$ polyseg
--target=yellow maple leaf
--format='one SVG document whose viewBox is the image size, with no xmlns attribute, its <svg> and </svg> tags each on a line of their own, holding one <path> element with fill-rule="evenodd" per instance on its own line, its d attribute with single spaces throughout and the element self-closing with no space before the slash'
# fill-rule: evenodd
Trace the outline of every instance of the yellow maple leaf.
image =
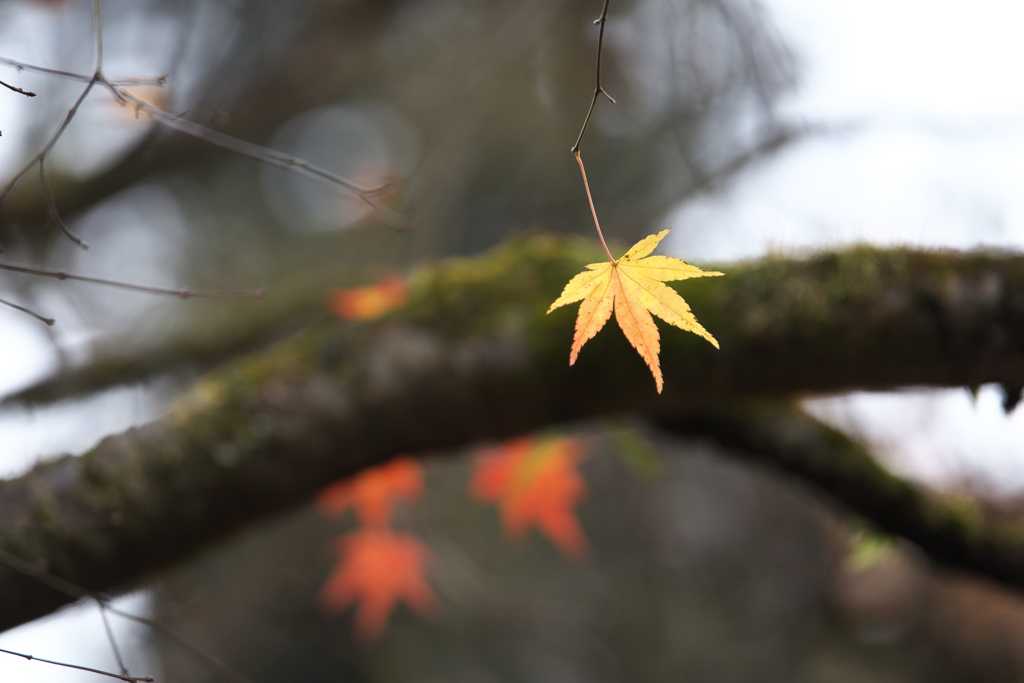
<svg viewBox="0 0 1024 683">
<path fill-rule="evenodd" d="M 659 394 L 664 387 L 659 363 L 660 337 L 652 313 L 667 322 L 701 336 L 718 348 L 718 341 L 698 323 L 685 300 L 664 282 L 698 277 L 721 276 L 721 272 L 703 270 L 676 258 L 649 255 L 670 230 L 666 230 L 640 240 L 619 260 L 587 265 L 588 269 L 572 278 L 548 311 L 582 300 L 576 322 L 569 364 L 574 364 L 582 347 L 602 329 L 614 311 L 617 321 L 625 336 L 651 369 Z"/>
</svg>

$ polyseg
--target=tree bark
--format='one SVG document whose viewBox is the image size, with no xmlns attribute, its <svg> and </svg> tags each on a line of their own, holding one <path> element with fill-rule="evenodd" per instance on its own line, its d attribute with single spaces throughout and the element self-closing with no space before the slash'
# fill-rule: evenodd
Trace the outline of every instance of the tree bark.
<svg viewBox="0 0 1024 683">
<path fill-rule="evenodd" d="M 646 416 L 680 434 L 707 435 L 785 467 L 811 453 L 816 458 L 804 477 L 887 531 L 905 535 L 940 560 L 1024 588 L 1024 549 L 1012 535 L 884 473 L 851 441 L 790 410 L 774 414 L 764 405 L 810 394 L 914 385 L 951 386 L 998 382 L 1010 387 L 1024 386 L 1024 257 L 993 253 L 965 254 L 858 248 L 801 260 L 774 258 L 722 268 L 727 277 L 686 281 L 678 287 L 704 325 L 721 341 L 721 352 L 675 327 L 664 329 L 661 358 L 667 387 L 659 397 L 646 367 L 617 330 L 605 330 L 587 345 L 574 368 L 567 365 L 575 311 L 544 312 L 572 275 L 601 257 L 592 243 L 539 236 L 518 239 L 479 259 L 443 263 L 413 276 L 411 300 L 403 309 L 370 325 L 328 319 L 263 352 L 239 359 L 202 379 L 163 420 L 107 439 L 87 453 L 42 463 L 23 477 L 0 483 L 0 549 L 28 561 L 43 561 L 52 573 L 95 592 L 124 590 L 243 526 L 306 501 L 325 484 L 401 453 L 422 454 L 616 412 Z M 8 569 L 0 569 L 0 630 L 43 615 L 70 601 L 67 596 Z"/>
</svg>

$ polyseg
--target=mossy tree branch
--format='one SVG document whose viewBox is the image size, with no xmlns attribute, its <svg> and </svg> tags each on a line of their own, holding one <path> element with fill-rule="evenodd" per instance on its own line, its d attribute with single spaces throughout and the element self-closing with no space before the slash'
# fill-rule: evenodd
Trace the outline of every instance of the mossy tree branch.
<svg viewBox="0 0 1024 683">
<path fill-rule="evenodd" d="M 988 511 L 962 498 L 943 498 L 903 480 L 881 467 L 862 445 L 793 407 L 758 403 L 720 409 L 687 411 L 657 421 L 660 428 L 682 437 L 707 439 L 744 459 L 802 479 L 847 510 L 852 511 L 886 533 L 909 539 L 939 563 L 979 574 L 1019 590 L 1024 589 L 1024 540 L 1019 521 L 1007 520 L 995 511 Z"/>
<path fill-rule="evenodd" d="M 772 437 L 768 413 L 730 413 L 736 403 L 858 388 L 882 389 L 908 385 L 1024 384 L 1024 258 L 1010 255 L 934 253 L 860 248 L 803 260 L 775 259 L 724 268 L 727 278 L 684 282 L 681 289 L 699 318 L 721 340 L 721 352 L 684 333 L 666 329 L 662 356 L 667 388 L 660 398 L 644 365 L 617 331 L 605 331 L 588 344 L 575 368 L 566 365 L 575 312 L 543 313 L 579 265 L 602 259 L 590 243 L 535 237 L 514 241 L 482 259 L 441 264 L 414 277 L 409 305 L 375 324 L 321 323 L 259 354 L 240 359 L 201 380 L 164 420 L 109 438 L 81 457 L 65 457 L 40 465 L 21 478 L 0 483 L 0 548 L 28 560 L 44 559 L 53 572 L 93 591 L 124 589 L 250 522 L 306 501 L 321 486 L 399 453 L 424 453 L 606 414 L 628 412 L 715 436 L 761 434 L 778 440 L 772 448 L 735 436 L 735 445 L 783 463 L 789 452 L 784 428 Z M 66 598 L 15 574 L 0 571 L 0 630 L 59 608 Z M 1024 587 L 1024 568 L 1013 559 L 1023 551 L 1002 536 L 964 527 L 962 533 L 980 534 L 992 548 L 960 565 Z M 915 528 L 885 521 L 896 507 L 854 506 L 881 527 L 910 536 Z M 900 500 L 927 517 L 931 498 L 917 493 Z M 844 449 L 836 445 L 835 480 L 844 481 Z M 699 420 L 710 410 L 720 410 L 736 423 Z M 858 485 L 888 486 L 898 479 L 863 477 Z M 938 558 L 956 563 L 959 551 L 943 551 Z M 836 436 L 817 440 L 819 450 L 829 448 Z"/>
</svg>

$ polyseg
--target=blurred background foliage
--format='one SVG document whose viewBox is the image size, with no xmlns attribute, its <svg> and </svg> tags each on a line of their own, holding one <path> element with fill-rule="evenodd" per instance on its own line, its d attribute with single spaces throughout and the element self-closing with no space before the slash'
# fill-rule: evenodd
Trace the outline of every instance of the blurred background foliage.
<svg viewBox="0 0 1024 683">
<path fill-rule="evenodd" d="M 622 459 L 607 424 L 583 429 L 588 457 L 582 468 L 590 490 L 578 514 L 592 550 L 582 561 L 568 561 L 536 531 L 519 544 L 502 535 L 496 510 L 476 504 L 467 493 L 472 452 L 428 462 L 424 500 L 402 511 L 397 526 L 419 536 L 434 555 L 427 571 L 441 607 L 427 620 L 399 606 L 381 640 L 365 648 L 352 641 L 352 609 L 337 618 L 318 608 L 318 593 L 330 571 L 332 538 L 353 528 L 354 520 L 328 520 L 309 507 L 209 552 L 159 585 L 154 610 L 163 621 L 261 682 L 314 678 L 335 681 L 555 681 L 562 683 L 605 681 L 827 682 L 832 683 L 1007 681 L 1024 677 L 1024 600 L 979 582 L 936 572 L 912 547 L 893 544 L 881 552 L 861 542 L 863 532 L 820 498 L 783 477 L 735 462 L 717 448 L 641 432 L 663 461 L 660 474 L 644 477 Z M 218 679 L 158 638 L 164 680 L 204 682 Z"/>
<path fill-rule="evenodd" d="M 138 88 L 142 97 L 217 131 L 292 153 L 367 185 L 387 184 L 384 201 L 413 220 L 405 230 L 384 225 L 357 199 L 163 128 L 95 92 L 49 160 L 57 205 L 71 226 L 94 246 L 83 253 L 47 227 L 46 207 L 34 173 L 0 209 L 0 240 L 7 259 L 145 283 L 205 289 L 267 288 L 265 301 L 177 301 L 18 274 L 0 273 L 0 295 L 59 319 L 48 341 L 66 371 L 100 366 L 112 379 L 179 376 L 324 314 L 328 291 L 452 255 L 478 253 L 524 230 L 592 234 L 579 174 L 570 153 L 593 90 L 599 2 L 574 0 L 104 0 L 105 71 L 113 78 L 168 75 L 164 89 Z M 316 593 L 330 570 L 329 540 L 342 528 L 307 509 L 216 548 L 159 584 L 152 609 L 188 636 L 261 683 L 307 679 L 339 681 L 1004 681 L 1024 679 L 1024 612 L 1018 599 L 962 579 L 939 576 L 906 547 L 852 567 L 843 561 L 855 533 L 818 500 L 788 482 L 731 463 L 704 445 L 654 441 L 665 465 L 653 479 L 626 470 L 598 427 L 588 431 L 593 453 L 584 468 L 592 492 L 580 515 L 594 551 L 582 564 L 568 564 L 538 537 L 519 547 L 504 542 L 494 514 L 467 501 L 465 457 L 432 465 L 425 500 L 407 519 L 437 556 L 430 577 L 444 604 L 435 621 L 420 622 L 401 609 L 380 645 L 362 650 L 350 642 L 350 618 L 328 618 L 317 607 Z M 757 162 L 814 130 L 784 119 L 777 103 L 797 83 L 797 64 L 757 3 L 744 0 L 615 0 L 609 17 L 603 81 L 619 105 L 602 102 L 583 148 L 603 227 L 623 245 L 661 228 L 669 211 L 693 197 L 714 191 Z M 90 4 L 76 0 L 0 1 L 0 56 L 81 73 L 91 65 Z M 3 79 L 40 94 L 31 100 L 0 91 L 0 166 L 8 176 L 43 145 L 81 88 L 80 84 L 7 69 Z M 156 640 L 165 682 L 207 681 L 206 674 Z M 35 324 L 12 311 L 0 311 L 0 327 Z"/>
</svg>

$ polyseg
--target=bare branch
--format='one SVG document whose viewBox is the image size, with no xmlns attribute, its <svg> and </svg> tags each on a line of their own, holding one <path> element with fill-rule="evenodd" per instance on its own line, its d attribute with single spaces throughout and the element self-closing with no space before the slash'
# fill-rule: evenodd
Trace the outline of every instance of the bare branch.
<svg viewBox="0 0 1024 683">
<path fill-rule="evenodd" d="M 378 199 L 389 190 L 391 186 L 367 187 L 324 169 L 300 158 L 227 135 L 208 127 L 169 113 L 156 107 L 124 88 L 102 78 L 101 83 L 109 89 L 118 101 L 148 114 L 157 122 L 169 128 L 240 155 L 292 172 L 330 187 L 347 191 L 362 200 L 381 221 L 394 228 L 404 229 L 410 227 L 410 218 L 397 212 Z"/>
<path fill-rule="evenodd" d="M 3 57 L 0 57 L 0 65 L 6 65 L 18 71 L 24 71 L 87 83 L 93 79 L 92 75 L 47 68 Z M 139 85 L 164 86 L 167 82 L 167 74 L 154 78 L 138 78 L 110 79 L 110 83 L 119 86 Z"/>
<path fill-rule="evenodd" d="M 94 59 L 93 78 L 98 79 L 102 73 L 103 57 L 102 21 L 100 4 L 101 0 L 92 0 L 92 28 L 94 47 Z"/>
<path fill-rule="evenodd" d="M 265 294 L 263 289 L 236 291 L 201 290 L 192 290 L 185 288 L 168 288 L 138 284 L 129 282 L 77 274 L 62 270 L 54 270 L 21 264 L 5 262 L 0 262 L 0 270 L 4 270 L 54 278 L 60 280 L 74 280 L 146 293 L 175 296 L 182 299 L 198 298 L 217 299 L 262 298 Z"/>
<path fill-rule="evenodd" d="M 52 326 L 56 323 L 54 319 L 45 317 L 25 307 L 3 299 L 0 299 L 0 303 L 14 309 L 26 314 L 44 323 L 49 326 Z"/>
<path fill-rule="evenodd" d="M 0 192 L 0 204 L 2 204 L 21 181 L 26 174 L 30 172 L 35 165 L 43 161 L 63 134 L 76 114 L 79 108 L 97 81 L 93 78 L 88 83 L 67 113 L 64 119 L 42 150 L 28 161 L 15 175 Z"/>
<path fill-rule="evenodd" d="M 203 664 L 212 672 L 233 683 L 253 683 L 250 679 L 234 669 L 213 655 L 185 639 L 156 620 L 125 611 L 113 606 L 107 598 L 59 577 L 35 564 L 27 562 L 5 551 L 0 548 L 0 564 L 55 590 L 74 600 L 90 598 L 96 601 L 104 612 L 104 622 L 110 634 L 105 611 L 120 617 L 149 627 L 187 654 Z M 116 656 L 122 669 L 123 665 L 119 651 Z"/>
<path fill-rule="evenodd" d="M 698 409 L 657 418 L 656 425 L 678 436 L 711 440 L 737 457 L 796 476 L 883 532 L 906 538 L 921 548 L 932 560 L 987 577 L 1018 590 L 1024 589 L 1024 545 L 1017 531 L 1021 519 L 998 510 L 968 507 L 962 500 L 946 498 L 903 480 L 880 466 L 861 444 L 813 418 L 795 406 L 757 403 Z"/>
<path fill-rule="evenodd" d="M 96 603 L 100 611 L 106 634 L 116 660 L 121 675 L 126 678 L 131 676 L 126 666 L 112 629 L 107 612 L 106 602 L 97 598 Z"/>
<path fill-rule="evenodd" d="M 33 66 L 1 57 L 0 62 L 14 68 L 86 82 L 86 87 L 46 146 L 22 168 L 0 192 L 0 205 L 4 202 L 20 181 L 36 163 L 40 164 L 44 191 L 50 219 L 62 233 L 78 246 L 88 248 L 87 244 L 71 232 L 59 217 L 44 167 L 46 158 L 77 112 L 79 107 L 95 84 L 100 83 L 107 87 L 119 102 L 131 106 L 137 111 L 144 111 L 162 125 L 235 153 L 290 171 L 323 184 L 350 192 L 364 202 L 381 221 L 394 228 L 410 228 L 410 219 L 387 206 L 380 197 L 390 189 L 388 185 L 373 188 L 364 186 L 291 155 L 237 139 L 207 127 L 168 113 L 133 94 L 123 86 L 129 83 L 136 85 L 147 81 L 114 81 L 107 78 L 102 72 L 103 62 L 102 19 L 100 12 L 100 0 L 92 0 L 92 25 L 94 49 L 94 69 L 91 76 Z M 165 78 L 161 77 L 156 83 L 163 85 Z"/>
<path fill-rule="evenodd" d="M 0 81 L 0 85 L 13 91 L 24 95 L 28 97 L 37 97 L 36 93 L 31 91 L 27 91 L 19 87 L 14 86 L 7 83 L 3 81 Z"/>
<path fill-rule="evenodd" d="M 30 65 L 0 57 L 0 63 L 21 70 L 26 70 L 88 83 L 86 90 L 80 101 L 97 82 L 107 87 L 118 101 L 139 111 L 144 111 L 160 124 L 176 131 L 245 157 L 287 170 L 330 187 L 351 193 L 365 203 L 379 220 L 395 229 L 405 229 L 411 226 L 411 217 L 400 214 L 379 199 L 390 190 L 390 186 L 367 187 L 294 156 L 236 138 L 164 111 L 127 90 L 128 85 L 165 85 L 166 75 L 155 79 L 131 79 L 111 80 L 100 72 L 91 76 Z M 30 160 L 0 193 L 1 204 L 34 165 L 46 156 L 77 110 L 80 100 L 74 107 L 60 129 L 44 150 Z"/>
<path fill-rule="evenodd" d="M 75 80 L 88 83 L 92 78 L 92 76 L 61 70 L 54 69 L 33 65 L 3 57 L 0 57 L 0 64 L 9 66 L 20 72 L 25 71 L 63 78 L 70 80 Z"/>
<path fill-rule="evenodd" d="M 53 195 L 52 188 L 47 170 L 46 160 L 45 156 L 40 158 L 38 162 L 39 166 L 41 185 L 47 209 L 50 222 L 68 239 L 77 246 L 85 250 L 89 249 L 90 245 L 75 233 L 68 228 L 60 215 Z"/>
<path fill-rule="evenodd" d="M 41 183 L 50 220 L 58 230 L 74 244 L 83 249 L 88 249 L 89 245 L 69 229 L 60 216 L 56 206 L 45 165 L 49 153 L 65 131 L 93 87 L 101 77 L 102 61 L 102 32 L 100 10 L 100 0 L 93 0 L 92 7 L 94 46 L 94 72 L 83 91 L 67 113 L 63 121 L 44 148 L 23 167 L 0 193 L 0 204 L 2 204 L 24 176 L 28 173 L 35 164 L 39 164 Z"/>
<path fill-rule="evenodd" d="M 32 655 L 17 652 L 0 648 L 0 653 L 17 656 L 29 660 L 93 673 L 125 681 L 128 683 L 151 683 L 155 680 L 153 676 L 135 677 L 123 674 L 119 674 L 89 667 L 36 657 Z"/>
<path fill-rule="evenodd" d="M 109 611 L 123 618 L 143 624 L 151 628 L 182 651 L 207 667 L 211 672 L 232 683 L 254 683 L 251 679 L 230 666 L 217 657 L 187 640 L 157 621 L 122 611 L 116 608 L 108 606 Z"/>
<path fill-rule="evenodd" d="M 603 89 L 601 78 L 601 63 L 605 28 L 610 0 L 605 0 L 601 15 L 593 24 L 600 24 L 597 54 L 596 73 L 596 84 L 591 103 L 578 137 L 570 151 L 575 155 L 579 156 L 580 146 L 589 125 L 599 96 L 603 94 L 613 105 L 617 102 Z"/>
</svg>

